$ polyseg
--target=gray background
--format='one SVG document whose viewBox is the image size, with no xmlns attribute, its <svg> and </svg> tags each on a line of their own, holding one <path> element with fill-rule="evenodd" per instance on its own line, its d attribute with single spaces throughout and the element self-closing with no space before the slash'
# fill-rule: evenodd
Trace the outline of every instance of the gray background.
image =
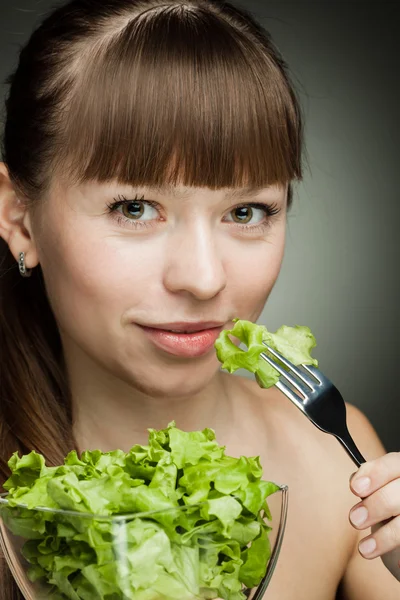
<svg viewBox="0 0 400 600">
<path fill-rule="evenodd" d="M 296 188 L 294 205 L 288 220 L 287 250 L 281 274 L 260 321 L 273 330 L 283 324 L 301 324 L 310 326 L 319 343 L 313 354 L 319 359 L 321 367 L 340 389 L 345 399 L 361 408 L 370 419 L 388 450 L 400 450 L 400 433 L 398 373 L 400 327 L 398 318 L 399 290 L 400 209 L 397 176 L 400 153 L 398 148 L 400 95 L 399 88 L 398 10 L 395 3 L 378 0 L 374 2 L 272 2 L 249 0 L 241 4 L 254 13 L 267 28 L 289 64 L 299 92 L 305 114 L 308 163 L 304 181 Z M 39 15 L 54 4 L 48 0 L 0 0 L 0 78 L 2 82 L 16 62 L 18 48 L 32 29 Z"/>
</svg>

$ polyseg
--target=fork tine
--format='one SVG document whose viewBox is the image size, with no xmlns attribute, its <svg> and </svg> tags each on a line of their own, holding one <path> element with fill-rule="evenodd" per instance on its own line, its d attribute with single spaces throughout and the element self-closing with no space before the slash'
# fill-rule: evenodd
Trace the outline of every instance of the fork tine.
<svg viewBox="0 0 400 600">
<path fill-rule="evenodd" d="M 276 382 L 276 387 L 290 400 L 301 410 L 303 410 L 303 399 L 302 399 L 281 380 L 278 380 L 277 384 Z"/>
<path fill-rule="evenodd" d="M 277 351 L 271 347 L 265 342 L 261 342 L 266 346 L 270 353 L 278 359 L 305 384 L 314 391 L 316 385 L 319 381 L 318 377 L 316 377 L 317 381 L 310 378 L 307 374 L 302 371 Z M 311 371 L 308 371 L 313 375 L 315 374 Z M 306 365 L 302 365 L 303 367 Z"/>
<path fill-rule="evenodd" d="M 307 390 L 303 387 L 299 381 L 279 365 L 272 359 L 267 355 L 261 352 L 260 357 L 262 358 L 275 369 L 279 372 L 282 377 L 283 377 L 294 387 L 295 387 L 305 398 L 307 394 Z"/>
<path fill-rule="evenodd" d="M 332 385 L 329 379 L 318 369 L 312 365 L 307 365 L 303 364 L 302 367 L 309 372 L 312 376 L 316 378 L 320 384 L 330 384 Z"/>
</svg>

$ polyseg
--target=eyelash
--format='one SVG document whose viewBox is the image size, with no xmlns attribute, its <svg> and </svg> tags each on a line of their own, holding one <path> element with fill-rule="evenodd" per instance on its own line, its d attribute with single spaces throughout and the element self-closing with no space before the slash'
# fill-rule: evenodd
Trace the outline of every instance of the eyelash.
<svg viewBox="0 0 400 600">
<path fill-rule="evenodd" d="M 118 223 L 118 224 L 131 226 L 135 228 L 144 227 L 148 228 L 153 226 L 152 221 L 145 221 L 131 220 L 116 212 L 119 207 L 124 205 L 128 205 L 133 202 L 138 201 L 142 202 L 158 210 L 160 209 L 160 205 L 154 201 L 144 200 L 144 196 L 139 198 L 137 194 L 134 198 L 128 199 L 122 195 L 118 195 L 111 203 L 107 204 L 109 213 L 116 213 L 115 217 Z M 243 203 L 234 207 L 231 211 L 239 208 L 248 207 L 263 210 L 267 218 L 264 222 L 253 225 L 242 224 L 235 222 L 229 222 L 233 225 L 238 227 L 242 230 L 245 229 L 254 232 L 264 230 L 271 225 L 271 219 L 281 212 L 281 208 L 275 203 L 270 204 L 258 203 Z"/>
</svg>

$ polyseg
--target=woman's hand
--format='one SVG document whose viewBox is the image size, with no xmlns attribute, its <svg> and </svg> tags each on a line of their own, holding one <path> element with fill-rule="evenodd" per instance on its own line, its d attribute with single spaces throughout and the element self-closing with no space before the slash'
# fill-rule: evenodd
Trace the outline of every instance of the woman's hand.
<svg viewBox="0 0 400 600">
<path fill-rule="evenodd" d="M 350 480 L 350 488 L 355 495 L 359 496 L 362 500 L 352 508 L 349 515 L 351 524 L 358 530 L 363 530 L 372 527 L 372 534 L 362 539 L 359 545 L 359 552 L 364 558 L 372 559 L 380 556 L 385 565 L 400 582 L 400 454 L 394 452 L 363 464 Z"/>
</svg>

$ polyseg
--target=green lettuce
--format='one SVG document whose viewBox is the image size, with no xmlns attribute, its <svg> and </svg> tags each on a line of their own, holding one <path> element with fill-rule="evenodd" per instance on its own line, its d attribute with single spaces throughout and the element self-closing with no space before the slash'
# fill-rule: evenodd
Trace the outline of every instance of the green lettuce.
<svg viewBox="0 0 400 600">
<path fill-rule="evenodd" d="M 279 372 L 259 356 L 262 352 L 277 360 L 268 351 L 263 342 L 265 342 L 272 348 L 296 365 L 304 364 L 318 366 L 318 361 L 311 356 L 311 351 L 316 345 L 316 341 L 310 329 L 305 326 L 299 326 L 291 327 L 283 325 L 274 333 L 269 332 L 266 327 L 244 320 L 234 319 L 234 327 L 230 330 L 223 330 L 215 342 L 217 357 L 222 364 L 222 368 L 232 373 L 240 368 L 245 369 L 254 374 L 261 388 L 269 388 L 276 384 L 280 376 Z M 239 347 L 233 342 L 230 336 L 235 337 L 246 346 L 246 350 Z"/>
<path fill-rule="evenodd" d="M 43 457 L 35 452 L 19 457 L 16 452 L 8 462 L 12 474 L 5 484 L 8 503 L 1 506 L 1 517 L 10 531 L 26 539 L 21 552 L 28 562 L 30 580 L 47 584 L 50 599 L 93 600 L 186 600 L 222 598 L 228 600 L 246 599 L 245 588 L 258 585 L 266 571 L 271 552 L 268 536 L 270 515 L 266 498 L 280 488 L 273 483 L 262 480 L 262 470 L 258 457 L 231 458 L 217 442 L 213 429 L 184 433 L 171 422 L 165 430 L 150 429 L 148 445 L 134 445 L 127 454 L 120 450 L 103 453 L 99 451 L 70 452 L 59 467 L 47 467 Z M 53 511 L 38 511 L 39 506 Z"/>
</svg>

